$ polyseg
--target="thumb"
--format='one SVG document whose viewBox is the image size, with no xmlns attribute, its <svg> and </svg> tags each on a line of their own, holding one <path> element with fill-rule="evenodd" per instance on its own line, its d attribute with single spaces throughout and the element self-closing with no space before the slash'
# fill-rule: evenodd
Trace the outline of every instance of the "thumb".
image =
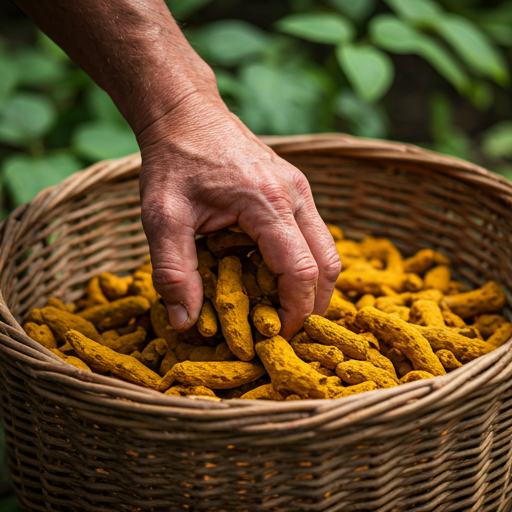
<svg viewBox="0 0 512 512">
<path fill-rule="evenodd" d="M 186 330 L 196 322 L 201 309 L 203 298 L 202 282 L 197 269 L 198 264 L 195 243 L 195 233 L 193 228 L 167 216 L 161 211 L 152 214 L 143 210 L 142 215 L 144 229 L 148 239 L 153 269 L 153 282 L 156 290 L 162 297 L 168 309 L 170 322 L 173 328 L 180 331 Z"/>
</svg>

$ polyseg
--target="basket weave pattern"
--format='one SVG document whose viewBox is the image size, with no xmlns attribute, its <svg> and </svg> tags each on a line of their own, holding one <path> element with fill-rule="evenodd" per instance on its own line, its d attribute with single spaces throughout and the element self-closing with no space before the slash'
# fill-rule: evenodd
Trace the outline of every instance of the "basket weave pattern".
<svg viewBox="0 0 512 512">
<path fill-rule="evenodd" d="M 100 163 L 39 194 L 32 202 L 15 210 L 0 226 L 0 411 L 7 440 L 9 466 L 22 508 L 27 511 L 239 511 L 511 512 L 512 506 L 512 342 L 446 376 L 337 400 L 313 400 L 292 402 L 210 401 L 167 396 L 114 379 L 76 370 L 26 336 L 18 323 L 27 310 L 41 306 L 49 295 L 71 301 L 81 297 L 83 285 L 102 270 L 119 273 L 137 268 L 148 249 L 141 225 L 138 189 L 139 155 Z M 451 257 L 459 277 L 476 286 L 491 278 L 502 284 L 512 305 L 512 185 L 475 165 L 402 144 L 355 139 L 341 134 L 283 138 L 269 136 L 265 141 L 307 175 L 323 220 L 341 225 L 349 238 L 370 234 L 389 237 L 408 255 L 423 247 L 434 247 Z"/>
</svg>

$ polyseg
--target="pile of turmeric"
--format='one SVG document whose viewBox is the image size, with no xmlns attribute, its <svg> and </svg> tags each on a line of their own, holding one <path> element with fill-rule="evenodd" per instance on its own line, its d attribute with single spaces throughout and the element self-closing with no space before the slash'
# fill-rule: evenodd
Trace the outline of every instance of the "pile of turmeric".
<svg viewBox="0 0 512 512">
<path fill-rule="evenodd" d="M 197 323 L 187 331 L 178 333 L 171 327 L 165 305 L 153 286 L 150 257 L 130 275 L 118 276 L 104 272 L 93 278 L 85 288 L 83 298 L 72 304 L 65 304 L 60 298 L 50 297 L 42 308 L 32 310 L 21 322 L 26 334 L 65 362 L 83 371 L 101 373 L 176 397 L 199 397 L 210 400 L 233 399 L 268 400 L 332 399 L 444 375 L 504 344 L 512 337 L 512 324 L 500 313 L 506 301 L 502 288 L 494 280 L 475 290 L 452 278 L 449 259 L 437 250 L 423 249 L 407 259 L 389 239 L 368 237 L 362 241 L 346 240 L 340 228 L 328 224 L 343 265 L 329 307 L 323 316 L 312 315 L 305 320 L 303 328 L 289 341 L 280 336 L 279 300 L 277 280 L 263 259 L 255 243 L 236 226 L 197 239 L 198 269 L 204 285 L 204 302 Z"/>
</svg>

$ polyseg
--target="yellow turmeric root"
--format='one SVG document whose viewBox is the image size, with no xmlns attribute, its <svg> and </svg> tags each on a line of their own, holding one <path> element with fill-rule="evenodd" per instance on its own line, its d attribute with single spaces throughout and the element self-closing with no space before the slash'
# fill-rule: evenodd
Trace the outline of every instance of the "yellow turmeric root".
<svg viewBox="0 0 512 512">
<path fill-rule="evenodd" d="M 296 394 L 304 398 L 328 398 L 327 378 L 317 372 L 297 356 L 288 342 L 283 338 L 279 336 L 275 336 L 259 342 L 256 346 L 256 350 L 268 373 L 271 379 L 272 384 L 277 391 L 286 395 L 291 394 Z"/>
<path fill-rule="evenodd" d="M 78 356 L 94 369 L 105 372 L 109 372 L 121 378 L 139 385 L 150 388 L 154 388 L 160 379 L 159 375 L 152 371 L 140 362 L 128 355 L 119 354 L 108 348 L 88 338 L 79 332 L 72 329 L 65 334 L 65 338 L 73 347 Z"/>
<path fill-rule="evenodd" d="M 49 326 L 45 324 L 39 325 L 32 322 L 26 322 L 23 327 L 27 335 L 35 341 L 39 343 L 44 347 L 48 349 L 57 349 L 57 341 L 51 330 Z"/>
<path fill-rule="evenodd" d="M 249 312 L 249 299 L 244 292 L 243 286 L 241 264 L 239 258 L 232 256 L 227 256 L 220 261 L 218 278 L 214 305 L 218 315 L 223 334 L 230 349 L 241 361 L 250 361 L 254 356 L 254 343 L 248 318 Z"/>
<path fill-rule="evenodd" d="M 386 371 L 373 365 L 372 363 L 365 361 L 350 360 L 340 363 L 336 369 L 336 373 L 340 378 L 340 379 L 349 384 L 360 384 L 367 381 L 372 381 L 380 388 L 388 388 L 398 386 L 398 379 Z"/>
</svg>

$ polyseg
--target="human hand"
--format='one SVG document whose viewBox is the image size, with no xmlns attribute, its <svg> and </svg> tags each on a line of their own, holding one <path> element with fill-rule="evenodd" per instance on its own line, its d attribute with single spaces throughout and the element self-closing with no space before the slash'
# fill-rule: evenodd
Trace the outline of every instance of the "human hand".
<svg viewBox="0 0 512 512">
<path fill-rule="evenodd" d="M 183 332 L 196 322 L 202 305 L 202 283 L 198 271 L 194 237 L 196 233 L 208 233 L 236 223 L 257 242 L 264 260 L 278 279 L 282 328 L 281 335 L 288 338 L 300 329 L 305 318 L 312 313 L 323 315 L 328 305 L 341 267 L 340 260 L 331 235 L 317 212 L 307 180 L 301 171 L 282 159 L 254 136 L 237 117 L 230 113 L 219 97 L 206 97 L 202 94 L 191 94 L 168 114 L 137 134 L 142 156 L 142 167 L 140 181 L 143 225 L 149 242 L 153 268 L 153 284 L 166 302 L 172 326 Z"/>
</svg>

